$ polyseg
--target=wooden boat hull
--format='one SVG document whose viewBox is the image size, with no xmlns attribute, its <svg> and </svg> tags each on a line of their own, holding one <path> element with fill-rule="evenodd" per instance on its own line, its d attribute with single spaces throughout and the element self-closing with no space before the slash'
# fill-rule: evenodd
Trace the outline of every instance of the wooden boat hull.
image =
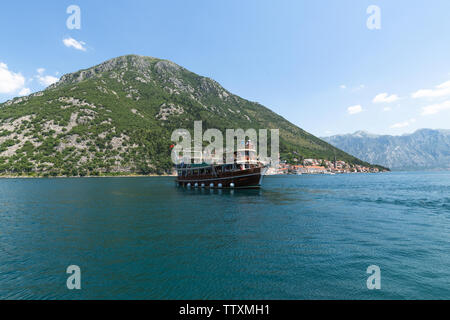
<svg viewBox="0 0 450 320">
<path fill-rule="evenodd" d="M 207 175 L 209 176 L 199 176 L 177 177 L 177 184 L 182 187 L 215 188 L 221 188 L 225 189 L 230 188 L 260 188 L 261 186 L 264 173 L 264 168 L 259 167 L 250 169 L 231 172 L 225 172 L 217 176 Z"/>
</svg>

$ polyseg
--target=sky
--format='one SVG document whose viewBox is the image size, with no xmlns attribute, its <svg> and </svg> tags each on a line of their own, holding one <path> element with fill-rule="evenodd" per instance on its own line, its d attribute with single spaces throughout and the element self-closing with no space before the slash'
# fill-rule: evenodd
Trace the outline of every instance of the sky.
<svg viewBox="0 0 450 320">
<path fill-rule="evenodd" d="M 93 66 L 111 58 L 127 54 L 137 54 L 171 60 L 195 73 L 215 79 L 228 90 L 246 99 L 261 103 L 300 127 L 318 136 L 351 133 L 362 129 L 371 133 L 399 135 L 413 132 L 419 128 L 450 129 L 450 0 L 419 1 L 415 0 L 276 0 L 160 0 L 27 1 L 17 0 L 2 3 L 0 14 L 0 102 L 19 96 L 42 90 L 59 79 L 64 74 Z M 70 18 L 76 11 L 66 12 L 72 4 L 80 8 L 80 29 L 68 28 L 78 21 Z"/>
</svg>

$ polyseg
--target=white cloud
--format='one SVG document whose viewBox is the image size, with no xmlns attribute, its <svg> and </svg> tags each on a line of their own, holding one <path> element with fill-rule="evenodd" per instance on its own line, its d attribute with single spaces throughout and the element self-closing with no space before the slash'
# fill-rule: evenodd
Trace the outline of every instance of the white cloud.
<svg viewBox="0 0 450 320">
<path fill-rule="evenodd" d="M 450 96 L 450 81 L 447 81 L 437 86 L 433 89 L 423 89 L 419 90 L 412 94 L 412 98 L 433 98 Z"/>
<path fill-rule="evenodd" d="M 373 103 L 391 103 L 396 101 L 400 99 L 399 98 L 396 94 L 389 95 L 388 93 L 380 93 L 382 94 L 378 94 L 373 100 Z"/>
<path fill-rule="evenodd" d="M 45 86 L 49 86 L 57 82 L 58 82 L 59 79 L 56 77 L 51 76 L 47 75 L 47 76 L 42 75 L 38 75 L 37 78 L 41 84 L 41 85 Z"/>
<path fill-rule="evenodd" d="M 409 126 L 411 124 L 407 121 L 399 123 L 397 123 L 391 126 L 391 128 L 401 128 Z"/>
<path fill-rule="evenodd" d="M 363 84 L 360 85 L 355 87 L 354 86 L 351 90 L 351 92 L 357 92 L 366 88 L 367 87 Z"/>
<path fill-rule="evenodd" d="M 46 68 L 40 68 L 36 70 L 38 74 L 35 77 L 39 82 L 41 85 L 47 87 L 59 81 L 59 78 L 53 76 L 47 75 L 45 75 Z"/>
<path fill-rule="evenodd" d="M 85 51 L 86 51 L 86 48 L 83 46 L 87 43 L 80 41 L 78 41 L 72 38 L 65 38 L 67 39 L 63 39 L 63 42 L 66 47 L 72 47 L 78 50 Z"/>
<path fill-rule="evenodd" d="M 347 87 L 347 86 L 343 84 L 344 85 L 340 85 L 341 90 L 342 89 L 346 89 Z"/>
<path fill-rule="evenodd" d="M 416 119 L 413 118 L 409 120 L 403 122 L 397 123 L 391 126 L 392 129 L 395 129 L 407 127 L 416 122 Z"/>
<path fill-rule="evenodd" d="M 388 112 L 392 110 L 392 108 L 390 107 L 384 107 L 383 110 L 384 112 Z"/>
<path fill-rule="evenodd" d="M 355 114 L 357 114 L 363 111 L 362 106 L 360 105 L 354 105 L 356 106 L 351 106 L 347 108 L 347 112 L 352 115 Z"/>
<path fill-rule="evenodd" d="M 32 91 L 28 88 L 23 88 L 23 89 L 19 91 L 19 96 L 26 96 L 30 94 L 31 92 Z"/>
<path fill-rule="evenodd" d="M 450 100 L 447 100 L 447 101 L 440 103 L 427 106 L 422 108 L 422 115 L 433 115 L 445 110 L 449 110 L 450 108 Z"/>
<path fill-rule="evenodd" d="M 25 77 L 24 77 L 19 73 L 15 73 L 9 70 L 7 65 L 4 63 L 0 63 L 0 93 L 9 94 L 11 94 L 22 88 L 25 84 Z"/>
</svg>

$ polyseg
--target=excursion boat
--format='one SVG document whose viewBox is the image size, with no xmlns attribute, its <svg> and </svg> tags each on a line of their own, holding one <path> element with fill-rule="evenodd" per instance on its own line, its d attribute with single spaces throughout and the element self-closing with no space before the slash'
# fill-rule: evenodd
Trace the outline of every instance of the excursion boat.
<svg viewBox="0 0 450 320">
<path fill-rule="evenodd" d="M 249 140 L 245 143 L 241 143 L 241 147 L 234 152 L 234 159 L 232 163 L 216 164 L 212 161 L 208 162 L 214 164 L 208 164 L 204 162 L 200 164 L 182 163 L 176 166 L 177 174 L 177 178 L 176 182 L 178 186 L 189 188 L 231 189 L 244 188 L 260 188 L 262 184 L 263 178 L 268 167 L 258 160 L 256 151 Z M 198 158 L 202 157 L 200 152 Z M 196 158 L 194 153 L 193 159 Z"/>
</svg>

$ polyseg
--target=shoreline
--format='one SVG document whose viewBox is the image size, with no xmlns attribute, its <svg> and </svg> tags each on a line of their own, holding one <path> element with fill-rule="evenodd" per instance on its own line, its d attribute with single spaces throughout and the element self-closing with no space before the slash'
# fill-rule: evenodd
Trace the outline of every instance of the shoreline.
<svg viewBox="0 0 450 320">
<path fill-rule="evenodd" d="M 176 177 L 176 175 L 116 175 L 94 176 L 82 176 L 84 177 L 78 176 L 50 176 L 46 177 L 40 176 L 8 176 L 4 175 L 6 176 L 0 176 L 0 180 L 3 179 L 71 179 L 92 178 L 135 178 L 156 177 Z"/>
<path fill-rule="evenodd" d="M 88 179 L 97 178 L 137 178 L 156 177 L 154 178 L 163 177 L 177 177 L 176 173 L 171 175 L 166 174 L 160 175 L 155 174 L 147 175 L 142 175 L 132 174 L 128 175 L 124 174 L 118 175 L 111 175 L 89 176 L 49 176 L 45 177 L 41 176 L 20 176 L 0 175 L 0 180 L 26 179 L 79 179 L 90 178 Z M 429 173 L 450 172 L 450 170 L 446 169 L 440 170 L 428 170 L 406 171 L 393 171 L 373 173 L 369 172 L 363 172 L 351 173 L 353 172 L 345 173 L 339 173 L 333 174 L 337 176 L 344 175 L 367 174 L 376 175 L 374 174 L 393 173 L 411 173 L 418 172 Z M 327 176 L 327 174 L 321 174 L 303 174 L 299 175 L 293 174 L 272 174 L 266 175 L 266 177 L 271 176 Z"/>
</svg>

